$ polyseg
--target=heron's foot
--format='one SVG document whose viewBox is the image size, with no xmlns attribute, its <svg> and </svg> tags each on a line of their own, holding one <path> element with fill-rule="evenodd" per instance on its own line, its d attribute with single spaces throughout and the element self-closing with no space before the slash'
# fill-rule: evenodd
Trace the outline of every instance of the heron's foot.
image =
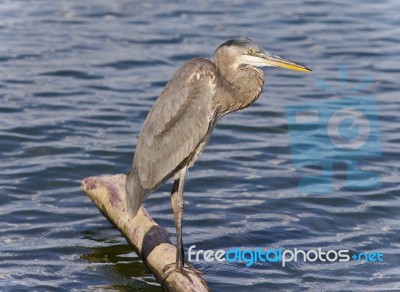
<svg viewBox="0 0 400 292">
<path fill-rule="evenodd" d="M 175 264 L 177 263 L 170 263 L 165 266 L 163 270 L 163 277 L 162 281 L 164 282 L 169 276 L 175 272 L 182 274 L 184 276 L 192 282 L 194 282 L 193 281 L 189 274 L 192 274 L 196 276 L 204 274 L 205 273 L 195 268 L 190 264 L 189 263 L 185 263 L 185 265 L 180 267 Z"/>
</svg>

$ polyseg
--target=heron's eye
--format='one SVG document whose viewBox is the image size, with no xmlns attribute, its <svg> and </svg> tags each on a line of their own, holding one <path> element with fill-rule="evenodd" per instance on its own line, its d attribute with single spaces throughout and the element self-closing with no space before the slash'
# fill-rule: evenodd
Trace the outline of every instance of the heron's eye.
<svg viewBox="0 0 400 292">
<path fill-rule="evenodd" d="M 251 55 L 254 54 L 254 49 L 250 48 L 248 48 L 247 53 Z"/>
</svg>

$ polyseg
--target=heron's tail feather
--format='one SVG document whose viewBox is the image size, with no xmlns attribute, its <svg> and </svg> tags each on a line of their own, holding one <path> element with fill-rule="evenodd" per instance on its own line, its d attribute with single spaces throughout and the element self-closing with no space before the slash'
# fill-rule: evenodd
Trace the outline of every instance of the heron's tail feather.
<svg viewBox="0 0 400 292">
<path fill-rule="evenodd" d="M 137 183 L 136 174 L 135 172 L 132 168 L 127 175 L 126 180 L 126 206 L 128 211 L 133 217 L 136 215 L 140 208 L 143 202 L 146 197 L 146 191 L 141 187 L 140 183 Z"/>
</svg>

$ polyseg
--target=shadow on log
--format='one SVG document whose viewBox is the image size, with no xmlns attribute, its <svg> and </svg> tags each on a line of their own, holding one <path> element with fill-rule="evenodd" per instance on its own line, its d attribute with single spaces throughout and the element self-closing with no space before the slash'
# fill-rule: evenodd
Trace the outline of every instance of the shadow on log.
<svg viewBox="0 0 400 292">
<path fill-rule="evenodd" d="M 176 255 L 176 247 L 171 242 L 165 229 L 160 226 L 154 221 L 142 206 L 135 218 L 126 212 L 125 174 L 118 174 L 118 175 L 108 176 L 88 177 L 82 181 L 82 188 L 87 195 L 93 202 L 104 216 L 119 229 L 138 255 L 150 269 L 158 281 L 166 291 L 210 291 L 204 280 L 198 275 L 189 274 L 190 280 L 183 275 L 177 272 L 172 273 L 163 283 L 163 270 L 165 266 L 171 263 L 175 263 Z"/>
</svg>

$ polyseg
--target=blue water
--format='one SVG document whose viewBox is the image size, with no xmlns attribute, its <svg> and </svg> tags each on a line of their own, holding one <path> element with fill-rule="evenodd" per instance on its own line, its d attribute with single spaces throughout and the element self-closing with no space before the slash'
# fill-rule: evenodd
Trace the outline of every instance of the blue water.
<svg viewBox="0 0 400 292">
<path fill-rule="evenodd" d="M 242 263 L 198 262 L 193 265 L 206 272 L 205 279 L 214 291 L 390 291 L 400 291 L 400 197 L 399 178 L 400 158 L 399 111 L 400 35 L 399 2 L 393 1 L 231 1 L 224 3 L 213 1 L 175 3 L 168 1 L 39 1 L 1 1 L 0 9 L 0 291 L 162 291 L 153 276 L 131 249 L 119 232 L 103 217 L 80 189 L 80 181 L 87 176 L 124 173 L 129 169 L 141 125 L 154 101 L 175 70 L 188 59 L 198 56 L 209 57 L 221 42 L 237 36 L 247 36 L 272 52 L 299 62 L 314 70 L 307 74 L 275 68 L 266 69 L 266 85 L 260 99 L 250 108 L 221 119 L 202 158 L 191 168 L 187 179 L 184 230 L 185 249 L 195 244 L 197 249 L 295 249 L 349 250 L 353 252 L 381 252 L 384 261 L 312 262 L 292 262 L 283 267 L 278 263 L 256 263 L 249 267 Z M 306 176 L 319 175 L 324 154 L 329 140 L 314 137 L 292 143 L 293 133 L 287 117 L 288 109 L 297 104 L 318 105 L 317 110 L 327 114 L 324 101 L 349 97 L 373 96 L 377 106 L 368 105 L 380 122 L 375 126 L 373 145 L 381 156 L 351 156 L 329 169 L 323 179 L 307 186 L 310 194 L 298 187 Z M 175 237 L 168 183 L 146 201 L 146 207 L 158 223 L 167 228 L 174 241 Z M 380 186 L 374 186 L 363 176 L 357 181 L 368 184 L 360 189 L 347 189 L 348 175 L 356 177 L 358 170 L 376 173 Z M 311 151 L 300 157 L 315 164 L 296 164 L 292 146 Z M 367 76 L 370 80 L 356 93 L 351 93 Z M 347 163 L 357 161 L 357 170 L 348 170 Z M 329 193 L 311 194 L 326 187 L 333 187 Z M 346 83 L 342 69 L 344 65 L 347 71 Z"/>
</svg>

